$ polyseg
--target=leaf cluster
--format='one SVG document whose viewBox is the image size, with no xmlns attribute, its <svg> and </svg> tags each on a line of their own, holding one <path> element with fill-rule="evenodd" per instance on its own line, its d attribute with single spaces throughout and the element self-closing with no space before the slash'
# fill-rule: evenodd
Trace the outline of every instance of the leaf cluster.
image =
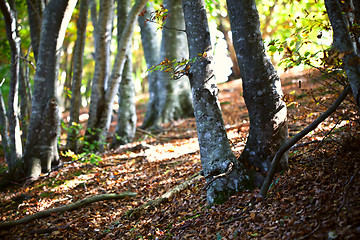
<svg viewBox="0 0 360 240">
<path fill-rule="evenodd" d="M 183 58 L 180 60 L 174 59 L 170 61 L 167 57 L 162 62 L 157 65 L 154 65 L 147 70 L 150 73 L 154 71 L 160 71 L 172 73 L 171 77 L 175 80 L 179 79 L 184 76 L 189 74 L 190 69 L 192 64 L 196 62 L 198 60 L 202 61 L 207 55 L 206 51 L 203 54 L 199 53 L 197 57 L 191 59 L 187 59 Z"/>
<path fill-rule="evenodd" d="M 144 20 L 145 26 L 147 22 L 157 23 L 160 26 L 156 29 L 159 30 L 163 29 L 163 28 L 166 22 L 165 20 L 169 17 L 168 13 L 168 9 L 167 9 L 162 5 L 160 3 L 159 8 L 149 13 L 150 17 L 149 18 L 145 18 L 145 22 Z M 148 13 L 146 9 L 144 8 L 139 14 L 138 16 L 142 16 L 144 17 L 146 13 Z"/>
</svg>

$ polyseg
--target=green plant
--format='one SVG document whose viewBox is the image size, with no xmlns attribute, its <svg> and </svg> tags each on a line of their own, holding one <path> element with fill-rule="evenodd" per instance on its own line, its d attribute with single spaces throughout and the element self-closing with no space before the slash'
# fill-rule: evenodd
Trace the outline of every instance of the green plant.
<svg viewBox="0 0 360 240">
<path fill-rule="evenodd" d="M 66 123 L 62 121 L 61 126 L 65 131 L 69 133 L 69 132 L 74 131 L 75 132 L 78 139 L 79 145 L 83 146 L 82 147 L 82 152 L 77 154 L 70 150 L 65 151 L 60 153 L 64 157 L 70 158 L 74 161 L 79 161 L 98 165 L 101 160 L 102 162 L 102 158 L 97 154 L 96 153 L 100 148 L 100 147 L 105 145 L 106 144 L 105 137 L 102 137 L 101 140 L 97 141 L 90 141 L 84 136 L 82 136 L 78 137 L 80 132 L 83 128 L 84 127 L 80 124 L 74 122 L 73 121 L 69 128 Z M 91 135 L 95 135 L 100 134 L 100 130 L 98 129 L 89 129 L 87 130 L 90 134 Z"/>
</svg>

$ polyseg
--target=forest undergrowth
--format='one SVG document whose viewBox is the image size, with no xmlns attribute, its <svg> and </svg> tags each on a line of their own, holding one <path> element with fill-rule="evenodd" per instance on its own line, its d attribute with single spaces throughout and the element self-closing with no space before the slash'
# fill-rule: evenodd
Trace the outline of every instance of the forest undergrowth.
<svg viewBox="0 0 360 240">
<path fill-rule="evenodd" d="M 206 202 L 205 179 L 199 178 L 184 190 L 172 197 L 165 203 L 144 209 L 136 214 L 126 214 L 148 202 L 157 198 L 187 180 L 201 169 L 195 122 L 193 118 L 180 120 L 164 125 L 164 132 L 153 134 L 139 130 L 135 142 L 107 152 L 101 156 L 102 160 L 98 165 L 80 162 L 72 162 L 32 183 L 15 184 L 0 191 L 0 212 L 1 222 L 19 219 L 43 210 L 54 208 L 96 195 L 109 193 L 136 192 L 136 196 L 118 200 L 107 200 L 86 205 L 76 210 L 59 213 L 10 228 L 0 229 L 0 239 L 360 239 L 360 129 L 358 115 L 349 97 L 333 115 L 291 149 L 289 160 L 290 170 L 276 175 L 266 198 L 258 198 L 258 189 L 243 192 L 231 197 L 225 204 L 208 207 Z M 318 73 L 309 71 L 297 74 L 291 73 L 283 76 L 283 85 L 288 109 L 290 137 L 294 135 L 318 117 L 337 97 L 336 92 L 340 87 L 331 90 L 321 84 L 326 82 Z M 241 82 L 237 80 L 219 85 L 220 91 L 219 97 L 228 134 L 234 152 L 238 157 L 245 145 L 249 124 L 245 105 L 241 93 Z M 140 126 L 145 112 L 145 100 L 139 99 L 137 109 Z M 71 160 L 64 158 L 64 162 Z"/>
</svg>

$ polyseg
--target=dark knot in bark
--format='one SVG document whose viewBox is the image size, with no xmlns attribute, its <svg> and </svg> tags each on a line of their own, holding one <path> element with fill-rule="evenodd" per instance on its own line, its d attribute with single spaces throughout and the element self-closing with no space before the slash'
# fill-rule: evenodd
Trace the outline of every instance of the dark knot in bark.
<svg viewBox="0 0 360 240">
<path fill-rule="evenodd" d="M 215 176 L 211 176 L 211 174 L 205 177 L 206 178 L 212 177 L 212 179 L 207 183 L 203 189 L 204 190 L 206 190 L 210 185 L 212 183 L 217 179 L 228 176 L 233 170 L 233 164 L 234 166 L 233 162 L 230 162 L 227 168 L 227 171 L 224 173 L 219 174 Z"/>
</svg>

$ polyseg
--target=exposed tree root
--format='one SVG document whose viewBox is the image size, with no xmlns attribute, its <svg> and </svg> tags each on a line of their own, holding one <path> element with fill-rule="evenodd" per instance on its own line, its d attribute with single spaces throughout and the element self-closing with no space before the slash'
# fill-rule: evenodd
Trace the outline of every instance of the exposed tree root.
<svg viewBox="0 0 360 240">
<path fill-rule="evenodd" d="M 191 177 L 186 181 L 175 187 L 159 197 L 154 200 L 151 200 L 144 204 L 136 208 L 130 210 L 125 213 L 125 216 L 138 217 L 142 211 L 146 211 L 153 208 L 157 207 L 161 204 L 166 202 L 171 198 L 175 196 L 178 193 L 184 190 L 189 186 L 204 177 L 198 172 Z"/>
<path fill-rule="evenodd" d="M 340 95 L 328 109 L 320 116 L 308 126 L 292 138 L 286 141 L 281 147 L 275 155 L 272 162 L 270 169 L 265 179 L 260 191 L 259 195 L 265 197 L 266 194 L 269 188 L 275 173 L 275 170 L 277 167 L 283 154 L 299 141 L 303 137 L 313 130 L 336 110 L 342 102 L 351 91 L 350 86 L 346 86 L 343 91 Z"/>
<path fill-rule="evenodd" d="M 123 199 L 127 197 L 132 197 L 136 196 L 136 193 L 132 192 L 122 192 L 124 193 L 116 194 L 103 194 L 94 196 L 77 201 L 77 202 L 66 205 L 51 209 L 46 210 L 39 212 L 36 213 L 17 220 L 12 221 L 2 222 L 0 224 L 0 229 L 13 227 L 18 225 L 20 224 L 24 224 L 39 218 L 47 217 L 54 213 L 69 211 L 77 209 L 83 206 L 94 202 L 106 200 L 119 199 Z"/>
</svg>

